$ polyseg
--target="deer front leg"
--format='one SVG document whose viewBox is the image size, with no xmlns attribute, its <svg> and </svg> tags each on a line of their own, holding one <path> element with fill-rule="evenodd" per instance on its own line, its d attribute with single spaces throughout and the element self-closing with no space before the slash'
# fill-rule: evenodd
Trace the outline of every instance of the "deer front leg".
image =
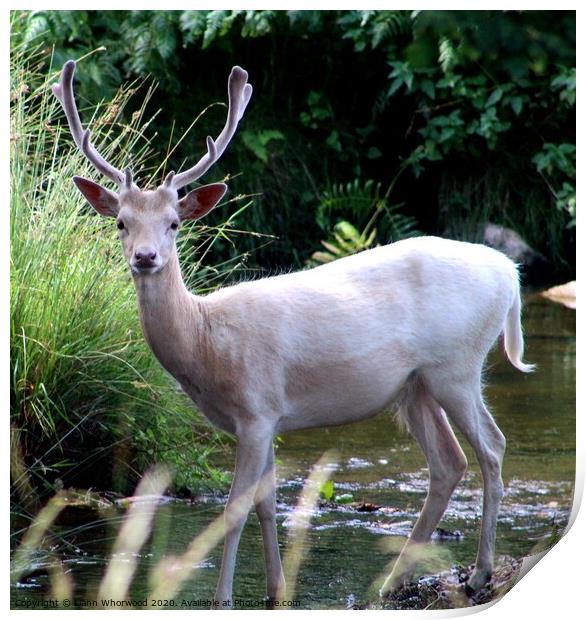
<svg viewBox="0 0 586 620">
<path fill-rule="evenodd" d="M 255 500 L 256 510 L 259 520 L 262 534 L 266 566 L 267 586 L 267 592 L 269 606 L 272 600 L 282 600 L 285 595 L 285 582 L 279 550 L 276 522 L 276 480 L 274 458 L 274 449 L 271 441 L 268 451 L 264 470 L 256 491 Z"/>
<path fill-rule="evenodd" d="M 237 449 L 235 472 L 224 515 L 225 521 L 225 537 L 221 570 L 215 598 L 219 603 L 221 609 L 232 607 L 232 590 L 237 551 L 241 534 L 252 505 L 259 481 L 265 468 L 267 452 L 272 441 L 272 434 L 256 430 L 258 434 L 252 438 L 249 433 L 246 437 L 240 437 Z"/>
</svg>

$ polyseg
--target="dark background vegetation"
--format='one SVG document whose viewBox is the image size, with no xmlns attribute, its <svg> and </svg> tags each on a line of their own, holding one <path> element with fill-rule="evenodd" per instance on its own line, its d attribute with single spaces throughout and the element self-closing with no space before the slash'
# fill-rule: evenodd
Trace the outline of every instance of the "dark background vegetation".
<svg viewBox="0 0 586 620">
<path fill-rule="evenodd" d="M 100 101 L 110 101 L 122 84 L 134 84 L 132 99 L 110 123 L 114 136 L 137 115 L 151 120 L 147 133 L 136 136 L 136 149 L 122 154 L 145 181 L 166 158 L 166 170 L 184 168 L 203 155 L 206 135 L 216 136 L 225 121 L 226 80 L 232 65 L 246 68 L 255 91 L 238 132 L 225 156 L 202 181 L 210 182 L 230 175 L 231 196 L 255 196 L 231 223 L 232 228 L 253 232 L 234 239 L 219 234 L 205 256 L 208 267 L 246 257 L 247 269 L 264 274 L 305 266 L 414 234 L 436 234 L 481 241 L 486 222 L 512 228 L 547 260 L 547 280 L 561 281 L 575 277 L 575 11 L 214 11 L 45 11 L 12 13 L 12 46 L 21 59 L 33 54 L 39 76 L 55 71 L 69 58 L 80 59 L 75 88 L 85 122 Z M 153 420 L 139 399 L 122 403 L 124 393 L 98 407 L 86 393 L 79 414 L 76 360 L 62 377 L 57 361 L 24 368 L 20 358 L 43 340 L 26 332 L 40 317 L 19 319 L 19 308 L 31 295 L 20 289 L 12 312 L 13 400 L 13 458 L 35 471 L 31 484 L 48 494 L 60 483 L 112 488 L 112 462 L 119 460 L 134 481 L 150 461 L 172 457 L 178 471 L 196 469 L 201 480 L 214 476 L 208 464 L 210 429 L 190 430 L 198 437 L 186 440 L 182 417 L 176 418 L 172 433 L 168 415 L 159 407 Z M 120 334 L 133 333 L 120 363 L 140 364 L 148 385 L 165 381 L 148 366 L 134 319 L 131 327 L 120 325 Z M 62 406 L 57 421 L 45 429 L 30 411 L 35 396 L 45 416 Z M 44 184 L 36 183 L 25 206 L 32 214 L 49 195 Z M 12 100 L 13 108 L 39 105 L 32 98 L 23 104 L 21 94 L 35 91 L 29 73 Z M 227 207 L 213 212 L 205 223 L 213 226 L 228 219 Z M 12 247 L 31 252 L 33 235 Z M 57 110 L 46 127 L 52 130 L 63 118 Z M 60 158 L 70 138 L 65 134 L 55 151 Z M 185 140 L 178 140 L 203 110 L 205 111 Z M 82 478 L 71 473 L 80 459 L 84 462 Z M 19 282 L 18 263 L 13 257 L 12 282 Z M 33 174 L 24 165 L 12 182 Z M 127 383 L 134 391 L 143 389 L 129 373 Z M 161 402 L 176 403 L 171 386 Z M 152 81 L 158 85 L 145 105 L 144 98 Z M 145 164 L 136 152 L 155 151 Z M 119 447 L 141 445 L 142 455 Z M 69 185 L 55 196 L 75 196 Z M 92 417 L 86 412 L 107 411 L 110 417 Z M 183 485 L 192 488 L 194 476 L 183 476 Z M 46 333 L 54 332 L 54 316 L 46 326 Z M 104 360 L 91 371 L 102 375 Z M 99 455 L 97 470 L 88 455 Z M 56 153 L 47 150 L 47 167 Z M 14 135 L 30 132 L 18 125 Z"/>
<path fill-rule="evenodd" d="M 428 233 L 474 238 L 479 224 L 489 221 L 511 227 L 555 266 L 560 278 L 573 276 L 575 204 L 575 12 L 563 11 L 216 11 L 53 11 L 23 14 L 16 36 L 33 40 L 41 33 L 54 67 L 101 47 L 106 48 L 81 62 L 77 85 L 80 101 L 94 103 L 111 97 L 122 82 L 149 75 L 160 85 L 150 103 L 152 111 L 161 110 L 154 123 L 161 152 L 190 125 L 197 114 L 212 102 L 225 102 L 226 79 L 232 65 L 239 64 L 248 70 L 255 92 L 236 139 L 219 165 L 204 180 L 215 180 L 228 172 L 237 176 L 229 183 L 233 193 L 259 193 L 253 206 L 238 220 L 245 228 L 277 237 L 259 250 L 258 238 L 243 238 L 235 251 L 229 244 L 216 246 L 217 254 L 256 249 L 252 263 L 267 271 L 304 263 L 339 220 L 347 220 L 361 232 L 382 199 L 387 204 L 376 220 L 376 242 L 387 243 L 411 228 Z M 201 119 L 192 135 L 170 159 L 176 170 L 202 155 L 206 133 L 216 136 L 224 121 L 225 109 L 216 105 Z"/>
</svg>

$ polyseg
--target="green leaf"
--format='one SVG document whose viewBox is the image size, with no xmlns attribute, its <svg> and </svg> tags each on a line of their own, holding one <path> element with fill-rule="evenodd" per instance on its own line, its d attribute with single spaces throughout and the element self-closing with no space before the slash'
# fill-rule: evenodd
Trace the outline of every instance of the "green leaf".
<svg viewBox="0 0 586 620">
<path fill-rule="evenodd" d="M 361 236 L 357 229 L 353 225 L 346 221 L 341 221 L 336 224 L 334 228 L 335 232 L 340 234 L 345 239 L 351 241 L 355 241 L 359 240 Z"/>
<path fill-rule="evenodd" d="M 332 480 L 328 480 L 323 483 L 320 489 L 320 496 L 327 501 L 331 501 L 334 495 L 334 484 Z"/>
<path fill-rule="evenodd" d="M 439 143 L 444 143 L 448 141 L 456 135 L 456 131 L 455 128 L 451 127 L 447 127 L 443 129 L 442 130 L 439 139 Z"/>
<path fill-rule="evenodd" d="M 326 144 L 335 151 L 339 153 L 342 151 L 342 146 L 339 138 L 339 134 L 337 130 L 333 130 L 330 134 L 326 140 Z"/>
<path fill-rule="evenodd" d="M 314 263 L 323 264 L 335 261 L 335 256 L 329 253 L 317 251 L 312 254 L 311 259 Z"/>
<path fill-rule="evenodd" d="M 523 98 L 519 96 L 515 96 L 517 97 L 512 97 L 510 101 L 510 104 L 514 112 L 518 117 L 521 112 L 523 107 Z"/>
<path fill-rule="evenodd" d="M 432 80 L 427 79 L 422 81 L 420 85 L 420 89 L 431 99 L 435 99 L 435 86 Z"/>
<path fill-rule="evenodd" d="M 322 240 L 321 243 L 328 251 L 334 255 L 339 256 L 343 255 L 343 254 L 342 250 L 338 247 L 326 241 Z"/>
<path fill-rule="evenodd" d="M 258 138 L 262 144 L 266 145 L 269 142 L 273 140 L 284 140 L 285 138 L 284 134 L 278 130 L 265 130 L 258 132 Z"/>
<path fill-rule="evenodd" d="M 390 97 L 398 91 L 404 83 L 402 78 L 395 78 L 391 84 L 391 85 L 388 90 L 388 97 Z"/>
<path fill-rule="evenodd" d="M 496 87 L 498 88 L 494 89 L 489 97 L 486 102 L 486 107 L 489 107 L 495 105 L 500 101 L 503 95 L 503 91 L 500 87 Z"/>
<path fill-rule="evenodd" d="M 268 151 L 267 147 L 268 143 L 274 140 L 282 140 L 286 137 L 279 130 L 267 130 L 256 132 L 250 130 L 246 130 L 241 133 L 242 140 L 245 146 L 265 164 L 268 162 Z"/>
</svg>

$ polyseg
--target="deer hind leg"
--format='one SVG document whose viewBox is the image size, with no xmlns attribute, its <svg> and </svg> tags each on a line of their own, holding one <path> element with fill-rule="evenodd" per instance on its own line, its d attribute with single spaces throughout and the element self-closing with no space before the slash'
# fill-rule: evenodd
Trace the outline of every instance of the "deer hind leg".
<svg viewBox="0 0 586 620">
<path fill-rule="evenodd" d="M 458 381 L 438 381 L 431 388 L 434 396 L 446 411 L 450 419 L 462 433 L 473 448 L 481 469 L 483 480 L 483 507 L 480 538 L 475 567 L 472 575 L 467 585 L 471 590 L 476 591 L 485 585 L 491 578 L 495 544 L 497 519 L 500 502 L 504 494 L 504 488 L 502 478 L 502 462 L 506 445 L 506 440 L 484 403 L 481 392 L 480 370 L 474 374 Z"/>
<path fill-rule="evenodd" d="M 285 595 L 285 582 L 279 550 L 276 522 L 276 482 L 274 458 L 274 449 L 271 442 L 268 451 L 265 467 L 254 498 L 258 518 L 260 523 L 263 540 L 266 567 L 267 585 L 267 594 L 269 601 L 283 599 Z"/>
<path fill-rule="evenodd" d="M 427 460 L 429 472 L 429 489 L 423 508 L 408 540 L 401 552 L 390 575 L 386 580 L 380 592 L 382 597 L 411 579 L 418 557 L 431 536 L 444 513 L 452 493 L 466 470 L 467 460 L 450 426 L 443 410 L 429 393 L 420 377 L 414 377 L 407 385 L 404 399 L 399 410 L 399 416 L 420 446 Z"/>
</svg>

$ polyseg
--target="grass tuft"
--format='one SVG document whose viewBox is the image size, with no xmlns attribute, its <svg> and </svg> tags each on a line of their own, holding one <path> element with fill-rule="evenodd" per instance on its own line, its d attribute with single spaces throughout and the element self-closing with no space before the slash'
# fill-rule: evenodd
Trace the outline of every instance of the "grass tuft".
<svg viewBox="0 0 586 620">
<path fill-rule="evenodd" d="M 203 480 L 213 485 L 226 483 L 223 474 L 209 465 L 209 457 L 221 443 L 221 437 L 205 424 L 174 382 L 158 364 L 142 338 L 134 289 L 111 219 L 97 217 L 71 183 L 73 174 L 94 178 L 96 173 L 74 145 L 61 110 L 49 87 L 56 81 L 60 67 L 46 74 L 40 71 L 42 52 L 32 54 L 16 48 L 11 57 L 11 425 L 13 501 L 26 513 L 38 505 L 38 500 L 65 486 L 94 487 L 127 491 L 150 464 L 159 461 L 173 466 L 178 487 L 194 487 Z M 108 160 L 121 169 L 130 162 L 135 169 L 148 173 L 152 148 L 147 132 L 151 121 L 144 116 L 152 88 L 143 83 L 123 87 L 110 104 L 87 110 L 80 101 L 82 121 L 91 125 L 93 142 Z M 241 256 L 208 270 L 192 257 L 196 251 L 203 258 L 218 239 L 228 239 L 234 233 L 232 220 L 217 228 L 193 227 L 182 236 L 180 253 L 189 264 L 186 277 L 192 289 L 209 290 L 221 284 L 243 264 Z M 132 114 L 127 114 L 135 96 L 140 98 L 140 108 Z M 244 196 L 235 199 L 241 211 L 249 204 Z"/>
</svg>

